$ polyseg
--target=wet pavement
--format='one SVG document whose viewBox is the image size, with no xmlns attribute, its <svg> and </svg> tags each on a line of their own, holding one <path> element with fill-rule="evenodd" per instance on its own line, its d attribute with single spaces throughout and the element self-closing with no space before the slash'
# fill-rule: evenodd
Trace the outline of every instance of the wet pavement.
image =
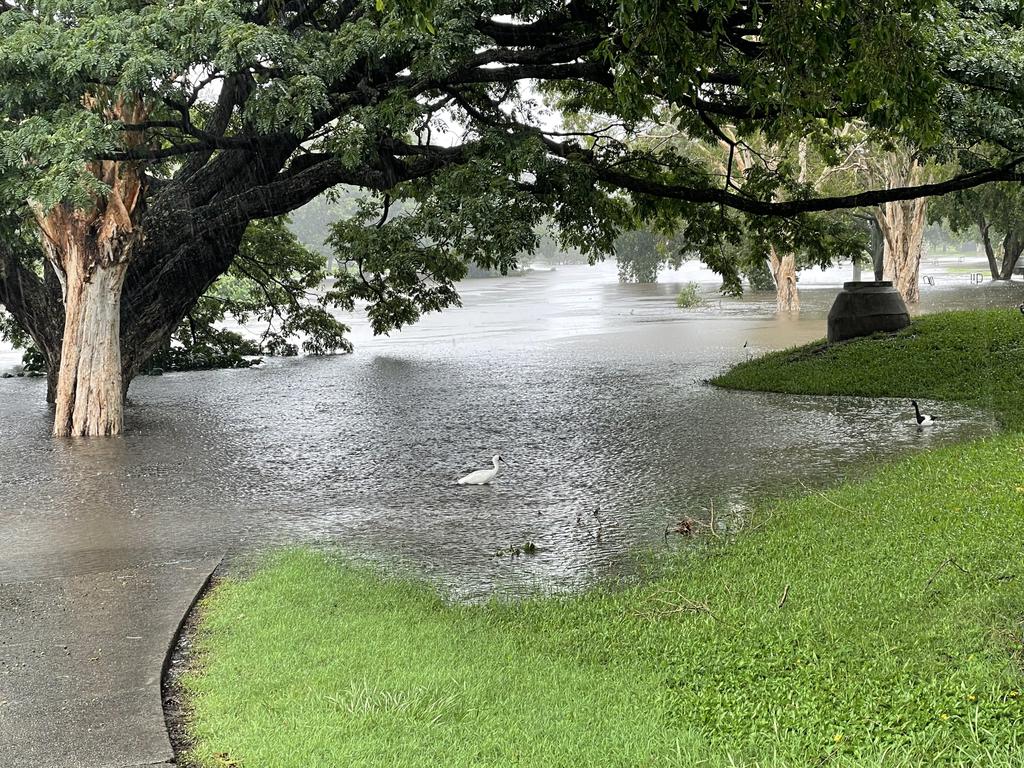
<svg viewBox="0 0 1024 768">
<path fill-rule="evenodd" d="M 0 765 L 10 768 L 119 768 L 171 764 L 174 756 L 165 727 L 161 698 L 161 673 L 170 643 L 193 598 L 219 562 L 219 557 L 64 575 L 25 581 L 5 580 L 0 589 Z"/>
<path fill-rule="evenodd" d="M 579 589 L 597 579 L 631 574 L 636 551 L 665 545 L 665 527 L 676 516 L 741 511 L 759 497 L 859 476 L 896 455 L 994 432 L 991 416 L 942 403 L 940 425 L 924 434 L 914 427 L 907 402 L 723 392 L 702 382 L 749 353 L 820 339 L 835 287 L 805 288 L 800 319 L 775 317 L 770 296 L 722 301 L 709 289 L 705 308 L 683 312 L 674 306 L 675 285 L 620 286 L 612 269 L 570 267 L 497 281 L 467 281 L 464 308 L 432 317 L 389 339 L 372 339 L 362 319 L 353 320 L 354 356 L 269 361 L 259 370 L 204 372 L 141 379 L 133 384 L 125 437 L 113 440 L 52 440 L 41 380 L 0 380 L 0 766 L 129 766 L 168 759 L 159 702 L 159 670 L 167 644 L 192 596 L 222 552 L 234 556 L 290 542 L 336 545 L 352 555 L 424 576 L 459 598 Z M 512 464 L 491 487 L 459 487 L 453 480 L 501 452 Z M 965 304 L 956 289 L 925 291 L 933 307 Z M 1020 285 L 985 294 L 991 304 L 1013 306 L 1021 299 Z M 528 540 L 537 544 L 537 555 L 513 560 L 495 553 Z M 589 528 L 596 508 L 608 526 L 599 541 Z"/>
</svg>

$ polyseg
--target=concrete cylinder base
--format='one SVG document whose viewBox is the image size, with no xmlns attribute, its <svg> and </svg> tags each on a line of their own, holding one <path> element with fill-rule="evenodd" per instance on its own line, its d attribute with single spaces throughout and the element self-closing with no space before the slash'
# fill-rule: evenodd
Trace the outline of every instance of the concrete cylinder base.
<svg viewBox="0 0 1024 768">
<path fill-rule="evenodd" d="M 828 342 L 835 342 L 868 335 L 878 332 L 890 332 L 899 330 L 910 324 L 910 318 L 906 305 L 891 281 L 845 282 L 843 289 L 837 296 L 828 316 L 827 327 Z"/>
</svg>

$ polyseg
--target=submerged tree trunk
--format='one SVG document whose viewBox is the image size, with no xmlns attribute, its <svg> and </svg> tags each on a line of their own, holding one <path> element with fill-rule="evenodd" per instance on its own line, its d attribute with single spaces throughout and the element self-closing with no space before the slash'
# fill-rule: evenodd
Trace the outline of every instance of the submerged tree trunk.
<svg viewBox="0 0 1024 768">
<path fill-rule="evenodd" d="M 66 262 L 65 325 L 60 365 L 56 389 L 54 434 L 58 436 L 115 435 L 122 431 L 124 389 L 122 381 L 120 346 L 120 301 L 126 265 L 123 260 L 106 266 L 79 256 L 73 250 Z"/>
<path fill-rule="evenodd" d="M 47 363 L 47 376 L 46 374 L 47 387 L 46 402 L 49 404 L 56 404 L 57 400 L 57 385 L 59 378 L 59 360 L 55 363 L 51 362 L 48 358 Z"/>
<path fill-rule="evenodd" d="M 122 431 L 124 394 L 120 346 L 120 303 L 126 270 L 138 235 L 124 211 L 112 211 L 116 204 L 108 207 L 98 216 L 62 205 L 37 216 L 43 235 L 47 258 L 56 271 L 62 284 L 64 304 L 64 329 L 55 386 L 51 381 L 47 394 L 53 394 L 56 410 L 53 432 L 56 436 L 116 435 Z"/>
<path fill-rule="evenodd" d="M 86 167 L 110 191 L 94 197 L 91 205 L 79 208 L 65 201 L 49 209 L 33 204 L 46 258 L 61 285 L 64 308 L 64 325 L 58 365 L 56 384 L 48 387 L 56 406 L 53 434 L 57 436 L 97 436 L 121 434 L 125 389 L 122 373 L 120 326 L 122 288 L 133 251 L 143 234 L 137 220 L 141 215 L 144 190 L 143 171 L 137 164 L 114 161 L 98 161 Z M 90 100 L 109 117 L 134 125 L 144 121 L 147 111 L 141 102 L 123 99 L 103 103 L 97 98 Z M 137 146 L 141 138 L 129 132 L 128 146 Z"/>
<path fill-rule="evenodd" d="M 1000 268 L 996 258 L 990 235 L 990 225 L 984 217 L 979 217 L 978 224 L 992 279 L 996 280 L 1000 279 Z"/>
<path fill-rule="evenodd" d="M 786 253 L 780 257 L 774 246 L 770 246 L 769 252 L 772 275 L 775 283 L 777 302 L 777 312 L 800 312 L 800 303 L 797 285 L 797 272 L 794 253 Z"/>
<path fill-rule="evenodd" d="M 919 276 L 927 203 L 926 197 L 912 200 L 888 203 L 877 208 L 876 219 L 885 237 L 884 278 L 893 281 L 894 286 L 908 304 L 916 303 L 920 300 Z"/>
<path fill-rule="evenodd" d="M 1003 249 L 1002 259 L 997 280 L 1010 280 L 1014 270 L 1024 250 L 1024 230 L 1015 228 L 1010 230 L 1004 237 L 1002 251 Z"/>
</svg>

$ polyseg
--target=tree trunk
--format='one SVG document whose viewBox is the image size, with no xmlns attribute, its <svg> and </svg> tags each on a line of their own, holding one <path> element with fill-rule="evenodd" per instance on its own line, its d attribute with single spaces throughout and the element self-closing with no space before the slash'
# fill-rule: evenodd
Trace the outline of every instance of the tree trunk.
<svg viewBox="0 0 1024 768">
<path fill-rule="evenodd" d="M 769 252 L 772 275 L 775 283 L 777 302 L 777 312 L 800 312 L 800 302 L 797 287 L 797 272 L 795 262 L 795 254 L 787 253 L 780 257 L 773 245 L 769 247 Z"/>
<path fill-rule="evenodd" d="M 1016 229 L 1012 229 L 1005 236 L 1003 242 L 1003 255 L 998 276 L 994 279 L 1006 280 L 1010 280 L 1014 269 L 1024 249 L 1024 231 Z"/>
<path fill-rule="evenodd" d="M 143 239 L 139 222 L 144 210 L 145 172 L 139 163 L 104 160 L 87 163 L 86 168 L 108 191 L 93 196 L 91 203 L 78 207 L 67 201 L 46 209 L 34 201 L 29 201 L 40 231 L 43 250 L 49 266 L 61 286 L 64 308 L 64 323 L 56 385 L 48 385 L 48 397 L 54 396 L 56 409 L 53 431 L 54 436 L 101 436 L 121 434 L 123 426 L 123 403 L 126 389 L 122 378 L 120 324 L 122 289 L 135 246 Z M 82 99 L 86 107 L 94 107 L 107 118 L 131 125 L 143 124 L 150 110 L 141 98 L 91 94 Z M 145 141 L 142 132 L 128 131 L 124 136 L 125 149 L 139 148 Z M 51 371 L 54 366 L 53 355 L 48 355 Z"/>
<path fill-rule="evenodd" d="M 155 220 L 152 207 L 147 213 L 145 241 L 136 247 L 126 277 L 122 300 L 121 333 L 122 374 L 126 391 L 130 383 L 156 351 L 165 347 L 174 331 L 199 298 L 230 265 L 236 254 L 245 228 L 241 226 L 224 228 L 215 237 L 181 242 Z"/>
<path fill-rule="evenodd" d="M 884 280 L 884 261 L 885 237 L 877 217 L 872 217 L 870 221 L 871 229 L 871 238 L 870 243 L 874 276 L 876 282 Z"/>
<path fill-rule="evenodd" d="M 52 362 L 47 357 L 47 375 L 46 377 L 47 383 L 46 403 L 53 405 L 57 403 L 57 385 L 59 378 L 59 357 L 56 363 Z"/>
<path fill-rule="evenodd" d="M 877 209 L 876 218 L 885 237 L 884 273 L 885 279 L 891 280 L 907 304 L 915 304 L 920 300 L 919 275 L 927 202 L 926 197 L 912 200 L 887 203 Z"/>
<path fill-rule="evenodd" d="M 990 238 L 990 226 L 984 217 L 979 217 L 978 221 L 979 231 L 981 235 L 984 249 L 988 261 L 991 277 L 994 281 L 1000 279 L 1000 270 Z"/>
<path fill-rule="evenodd" d="M 120 301 L 126 266 L 124 260 L 109 265 L 94 264 L 73 249 L 65 260 L 66 268 L 65 322 L 60 366 L 56 388 L 56 412 L 53 432 L 55 436 L 95 436 L 120 434 L 122 430 L 124 389 L 122 379 L 120 347 Z"/>
</svg>

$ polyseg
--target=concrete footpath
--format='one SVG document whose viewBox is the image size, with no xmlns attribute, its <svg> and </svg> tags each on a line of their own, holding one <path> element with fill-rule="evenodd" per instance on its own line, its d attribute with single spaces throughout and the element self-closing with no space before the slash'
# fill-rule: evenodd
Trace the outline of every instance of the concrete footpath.
<svg viewBox="0 0 1024 768">
<path fill-rule="evenodd" d="M 39 575 L 21 581 L 5 579 L 0 585 L 0 765 L 4 768 L 127 768 L 172 764 L 173 754 L 165 726 L 161 697 L 161 670 L 179 622 L 221 558 L 210 556 L 165 562 L 144 562 L 108 570 L 70 568 L 57 557 L 51 576 Z"/>
</svg>

